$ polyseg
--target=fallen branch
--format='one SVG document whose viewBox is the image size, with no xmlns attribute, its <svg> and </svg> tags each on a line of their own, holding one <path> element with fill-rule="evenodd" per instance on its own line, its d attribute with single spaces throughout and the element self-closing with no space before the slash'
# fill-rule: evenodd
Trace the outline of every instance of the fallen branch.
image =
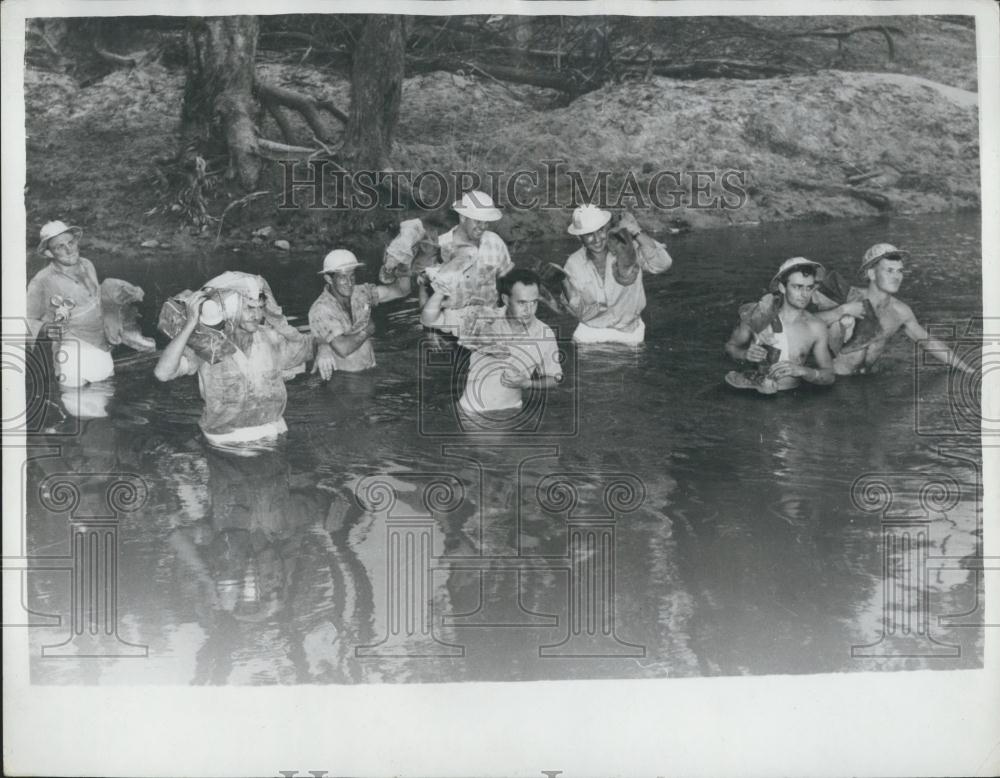
<svg viewBox="0 0 1000 778">
<path fill-rule="evenodd" d="M 891 210 L 892 206 L 891 200 L 885 195 L 871 190 L 842 185 L 807 181 L 799 179 L 786 179 L 787 183 L 796 188 L 813 191 L 821 191 L 832 194 L 840 194 L 856 198 L 871 205 L 880 211 Z"/>
<path fill-rule="evenodd" d="M 218 245 L 221 235 L 224 220 L 227 214 L 233 207 L 240 206 L 245 206 L 253 200 L 270 193 L 269 191 L 265 190 L 251 193 L 230 203 L 223 211 L 218 220 L 218 229 L 214 244 Z"/>
<path fill-rule="evenodd" d="M 877 32 L 883 35 L 887 44 L 890 61 L 895 59 L 895 47 L 892 34 L 905 36 L 906 32 L 900 28 L 883 25 L 871 25 L 858 27 L 843 31 L 821 30 L 806 31 L 799 33 L 786 33 L 785 37 L 791 38 L 810 37 L 824 37 L 837 39 L 839 47 L 848 37 L 861 32 Z"/>
<path fill-rule="evenodd" d="M 134 67 L 138 64 L 141 58 L 132 57 L 113 53 L 99 47 L 94 43 L 93 50 L 99 58 L 109 63 L 117 66 Z"/>
<path fill-rule="evenodd" d="M 256 142 L 258 155 L 274 161 L 293 160 L 306 160 L 314 158 L 318 155 L 323 153 L 323 149 L 306 147 L 280 143 L 262 138 L 258 138 Z"/>
<path fill-rule="evenodd" d="M 651 70 L 654 74 L 677 79 L 720 78 L 753 79 L 795 74 L 796 70 L 784 65 L 731 60 L 712 59 L 710 60 L 696 60 L 690 63 L 654 66 Z"/>
<path fill-rule="evenodd" d="M 503 65 L 481 63 L 474 66 L 476 69 L 494 78 L 513 83 L 520 83 L 562 91 L 574 95 L 580 93 L 580 80 L 576 73 L 567 71 L 559 72 L 541 70 L 534 68 L 529 69 Z M 430 72 L 434 71 L 461 72 L 471 69 L 468 63 L 442 56 L 433 58 L 409 58 L 406 65 L 410 72 Z"/>
<path fill-rule="evenodd" d="M 850 176 L 846 180 L 849 185 L 854 185 L 878 176 L 883 174 L 881 170 L 872 171 Z"/>
</svg>

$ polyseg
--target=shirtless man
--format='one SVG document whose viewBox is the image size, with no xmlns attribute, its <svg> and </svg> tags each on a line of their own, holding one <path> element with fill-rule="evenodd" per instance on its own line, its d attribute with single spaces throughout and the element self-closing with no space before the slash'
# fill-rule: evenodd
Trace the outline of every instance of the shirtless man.
<svg viewBox="0 0 1000 778">
<path fill-rule="evenodd" d="M 895 297 L 903 280 L 903 259 L 909 253 L 886 243 L 878 243 L 869 248 L 863 256 L 859 271 L 862 278 L 868 281 L 867 288 L 852 287 L 848 302 L 833 307 L 823 298 L 813 299 L 823 309 L 816 315 L 831 327 L 831 333 L 841 326 L 843 317 L 864 318 L 866 299 L 875 312 L 881 332 L 863 348 L 838 353 L 834 360 L 834 369 L 837 375 L 851 375 L 865 373 L 872 369 L 891 337 L 902 329 L 910 339 L 929 351 L 936 358 L 967 373 L 976 371 L 940 341 L 931 337 L 917 321 L 910 307 Z"/>
<path fill-rule="evenodd" d="M 741 312 L 741 320 L 734 329 L 725 347 L 727 353 L 734 359 L 758 364 L 757 373 L 751 377 L 734 370 L 726 376 L 726 382 L 737 388 L 753 388 L 766 395 L 798 386 L 801 379 L 813 384 L 828 385 L 834 382 L 835 376 L 828 346 L 827 326 L 821 320 L 806 310 L 816 287 L 816 273 L 822 266 L 801 256 L 784 261 L 770 284 L 771 293 L 780 292 L 780 298 L 769 295 L 752 307 L 753 314 Z M 817 367 L 806 366 L 805 362 L 811 354 Z M 773 304 L 774 312 L 766 311 L 763 317 L 757 314 Z M 769 369 L 765 365 L 773 361 Z"/>
</svg>

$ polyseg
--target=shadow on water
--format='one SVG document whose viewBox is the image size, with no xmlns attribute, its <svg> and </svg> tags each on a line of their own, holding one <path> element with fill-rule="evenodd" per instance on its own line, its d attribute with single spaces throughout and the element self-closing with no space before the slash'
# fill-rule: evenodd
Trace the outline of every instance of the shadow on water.
<svg viewBox="0 0 1000 778">
<path fill-rule="evenodd" d="M 915 369 L 912 344 L 901 336 L 888 348 L 881 373 L 768 398 L 730 390 L 720 380 L 730 366 L 721 351 L 739 304 L 758 296 L 782 258 L 804 254 L 849 275 L 868 244 L 887 239 L 914 252 L 902 293 L 923 323 L 964 321 L 981 309 L 979 222 L 972 216 L 882 222 L 842 222 L 695 233 L 670 241 L 675 268 L 647 281 L 647 343 L 635 350 L 566 346 L 565 381 L 535 405 L 539 424 L 518 433 L 463 432 L 453 408 L 462 382 L 455 360 L 428 361 L 413 299 L 376 310 L 378 367 L 362 375 L 300 376 L 288 384 L 287 441 L 271 450 L 234 453 L 207 448 L 196 431 L 201 405 L 195 378 L 160 384 L 150 375 L 156 356 L 126 357 L 90 419 L 54 412 L 45 443 L 58 447 L 28 464 L 29 542 L 32 554 L 69 555 L 68 509 L 44 492 L 52 478 L 73 474 L 83 496 L 73 515 L 100 514 L 109 477 L 132 472 L 147 486 L 145 503 L 121 516 L 118 531 L 118 641 L 149 647 L 145 662 L 83 658 L 104 640 L 54 627 L 32 631 L 36 647 L 67 643 L 60 662 L 33 659 L 32 680 L 39 683 L 349 683 L 373 681 L 506 680 L 793 673 L 941 666 L 926 658 L 920 635 L 897 635 L 877 659 L 852 657 L 852 647 L 878 643 L 889 618 L 882 606 L 884 514 L 927 518 L 925 551 L 959 558 L 977 553 L 980 452 L 977 439 L 946 428 L 954 416 L 947 368 Z M 170 266 L 99 261 L 100 270 L 144 286 L 146 330 L 179 278 L 203 279 L 228 268 L 265 274 L 286 312 L 301 322 L 317 292 L 316 257 L 227 255 L 172 258 Z M 931 576 L 924 592 L 934 616 L 973 611 L 981 593 L 972 572 L 956 569 Z M 40 614 L 70 612 L 65 572 L 37 571 L 28 600 Z M 982 631 L 937 626 L 934 640 L 963 648 L 949 668 L 982 664 Z M 956 484 L 957 499 L 927 514 L 924 486 L 932 479 Z M 562 259 L 573 246 L 563 242 L 529 246 L 519 264 Z M 892 505 L 868 504 L 855 487 L 863 479 L 888 484 Z M 571 320 L 543 315 L 563 336 L 572 333 Z"/>
</svg>

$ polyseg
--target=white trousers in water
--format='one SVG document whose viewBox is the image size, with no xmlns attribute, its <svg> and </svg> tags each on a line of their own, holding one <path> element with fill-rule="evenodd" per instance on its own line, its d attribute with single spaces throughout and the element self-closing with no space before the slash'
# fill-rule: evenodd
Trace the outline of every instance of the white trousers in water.
<svg viewBox="0 0 1000 778">
<path fill-rule="evenodd" d="M 616 343 L 630 345 L 636 345 L 644 342 L 645 328 L 644 322 L 640 319 L 636 327 L 632 330 L 627 332 L 612 328 L 596 328 L 580 322 L 573 334 L 573 341 L 581 344 Z"/>
<path fill-rule="evenodd" d="M 114 364 L 110 353 L 81 339 L 75 338 L 61 341 L 54 347 L 55 370 L 59 384 L 65 387 L 78 387 L 88 383 L 98 382 L 110 378 L 114 373 Z"/>
</svg>

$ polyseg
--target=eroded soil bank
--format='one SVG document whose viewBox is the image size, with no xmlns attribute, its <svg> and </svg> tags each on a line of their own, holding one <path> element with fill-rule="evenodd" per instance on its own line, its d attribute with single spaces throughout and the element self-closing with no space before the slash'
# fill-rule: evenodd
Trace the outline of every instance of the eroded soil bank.
<svg viewBox="0 0 1000 778">
<path fill-rule="evenodd" d="M 714 79 L 679 81 L 660 77 L 609 85 L 559 108 L 546 90 L 505 84 L 482 76 L 433 73 L 406 80 L 393 164 L 396 171 L 438 171 L 452 185 L 455 172 L 498 173 L 500 197 L 552 207 L 511 208 L 498 230 L 508 241 L 563 235 L 571 203 L 605 174 L 609 204 L 633 205 L 640 221 L 650 230 L 706 228 L 792 219 L 919 213 L 975 208 L 979 206 L 979 134 L 973 46 L 963 37 L 966 57 L 918 73 L 826 70 L 807 75 L 755 80 Z M 350 245 L 375 263 L 395 222 L 407 214 L 376 209 L 364 215 L 331 208 L 278 209 L 283 182 L 280 169 L 271 170 L 259 188 L 270 193 L 226 211 L 235 198 L 220 190 L 209 211 L 218 220 L 198 229 L 179 216 L 157 160 L 175 153 L 183 72 L 152 64 L 116 72 L 82 89 L 68 76 L 29 68 L 25 77 L 27 118 L 27 246 L 32 247 L 40 224 L 56 217 L 85 227 L 89 244 L 102 251 L 163 255 L 173 248 L 225 246 L 272 248 L 275 240 L 286 240 L 293 250 L 324 250 L 336 243 Z M 350 83 L 318 68 L 264 62 L 260 77 L 347 108 Z M 424 176 L 426 201 L 436 200 L 437 176 Z M 266 137 L 279 137 L 269 116 L 259 126 Z M 272 228 L 265 239 L 253 235 L 264 226 Z M 939 34 L 923 44 L 943 44 Z"/>
</svg>

